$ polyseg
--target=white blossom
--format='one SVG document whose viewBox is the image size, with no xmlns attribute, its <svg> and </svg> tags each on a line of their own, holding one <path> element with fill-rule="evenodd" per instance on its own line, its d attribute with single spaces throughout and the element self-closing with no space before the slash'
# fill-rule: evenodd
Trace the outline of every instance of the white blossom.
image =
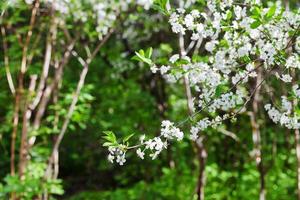
<svg viewBox="0 0 300 200">
<path fill-rule="evenodd" d="M 166 74 L 170 69 L 170 66 L 164 66 L 164 65 L 160 67 L 160 71 L 162 75 Z"/>
<path fill-rule="evenodd" d="M 167 120 L 164 120 L 161 125 L 161 135 L 166 138 L 169 139 L 175 139 L 176 137 L 177 141 L 178 141 L 182 140 L 184 135 L 179 129 L 174 126 L 174 123 Z"/>
<path fill-rule="evenodd" d="M 169 60 L 171 63 L 175 63 L 180 57 L 179 54 L 174 54 L 176 55 L 171 56 Z"/>
<path fill-rule="evenodd" d="M 137 4 L 143 6 L 145 10 L 149 10 L 153 3 L 153 0 L 137 0 Z"/>
<path fill-rule="evenodd" d="M 287 83 L 292 82 L 292 77 L 288 74 L 283 74 L 280 78 L 281 80 Z"/>
<path fill-rule="evenodd" d="M 197 127 L 193 126 L 192 125 L 190 132 L 190 139 L 194 141 L 196 141 L 197 140 L 199 136 L 198 137 L 199 129 Z"/>
<path fill-rule="evenodd" d="M 125 157 L 125 153 L 117 155 L 116 160 L 116 161 L 119 165 L 123 165 L 126 161 Z"/>
<path fill-rule="evenodd" d="M 115 158 L 113 155 L 109 154 L 108 157 L 109 162 L 113 163 L 114 162 L 114 158 Z"/>
<path fill-rule="evenodd" d="M 156 65 L 152 65 L 150 69 L 152 73 L 155 73 L 159 70 Z"/>
<path fill-rule="evenodd" d="M 293 91 L 297 98 L 300 98 L 300 90 L 299 85 L 294 85 L 293 87 Z"/>
<path fill-rule="evenodd" d="M 33 2 L 33 0 L 25 0 L 25 3 L 31 5 Z"/>
<path fill-rule="evenodd" d="M 136 152 L 139 158 L 140 157 L 142 159 L 144 159 L 144 156 L 145 154 L 139 147 L 136 151 Z"/>
<path fill-rule="evenodd" d="M 189 14 L 185 16 L 184 21 L 185 24 L 187 28 L 191 30 L 192 28 L 193 30 L 194 24 L 194 17 L 190 14 Z"/>
<path fill-rule="evenodd" d="M 209 41 L 211 42 L 207 42 L 205 45 L 205 49 L 209 52 L 212 52 L 214 50 L 216 43 L 216 41 Z"/>
</svg>

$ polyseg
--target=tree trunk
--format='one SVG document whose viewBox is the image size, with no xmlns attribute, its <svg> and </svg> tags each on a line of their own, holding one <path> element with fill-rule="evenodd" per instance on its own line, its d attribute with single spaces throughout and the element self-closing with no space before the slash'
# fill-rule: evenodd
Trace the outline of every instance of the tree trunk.
<svg viewBox="0 0 300 200">
<path fill-rule="evenodd" d="M 204 136 L 200 136 L 198 140 L 194 143 L 193 142 L 193 146 L 196 146 L 197 152 L 196 150 L 199 166 L 199 171 L 196 189 L 197 199 L 200 200 L 204 200 L 204 196 L 205 178 L 205 167 L 207 155 L 203 141 L 204 141 Z M 191 90 L 188 77 L 185 74 L 184 78 L 185 94 L 186 92 L 187 105 L 189 114 L 191 117 L 194 113 L 193 101 L 192 96 Z M 181 57 L 186 55 L 186 53 L 184 45 L 184 40 L 183 35 L 180 35 L 179 38 L 180 58 Z"/>
<path fill-rule="evenodd" d="M 261 144 L 261 136 L 259 124 L 258 125 L 257 119 L 259 103 L 260 89 L 260 84 L 262 80 L 262 72 L 260 68 L 259 67 L 257 74 L 256 82 L 255 86 L 256 90 L 253 98 L 252 107 L 253 111 L 250 113 L 250 117 L 252 129 L 252 135 L 253 143 L 254 147 L 253 147 L 257 170 L 258 170 L 260 177 L 260 187 L 259 200 L 265 200 L 266 193 L 265 184 L 265 172 L 262 159 Z"/>
<path fill-rule="evenodd" d="M 295 135 L 295 146 L 297 162 L 297 199 L 300 200 L 300 134 L 299 129 L 297 129 L 294 131 Z M 292 80 L 293 85 L 296 84 L 297 76 L 297 75 L 294 69 L 292 72 L 293 78 L 293 82 Z M 294 99 L 293 102 L 293 107 L 297 106 L 298 102 L 297 99 Z"/>
<path fill-rule="evenodd" d="M 300 200 L 300 136 L 299 129 L 296 129 L 295 132 L 295 143 L 296 149 L 297 165 L 297 199 Z"/>
<path fill-rule="evenodd" d="M 196 191 L 197 195 L 197 199 L 200 200 L 204 200 L 204 196 L 205 180 L 206 180 L 205 173 L 205 169 L 207 154 L 206 150 L 203 144 L 203 140 L 204 138 L 205 137 L 201 136 L 196 143 L 197 149 L 198 158 L 199 166 L 199 172 L 197 186 Z"/>
<path fill-rule="evenodd" d="M 197 157 L 199 165 L 198 177 L 197 184 L 196 188 L 197 200 L 204 200 L 204 196 L 205 180 L 206 180 L 205 175 L 205 168 L 207 156 L 207 152 L 204 145 L 204 137 L 202 134 L 197 141 L 193 143 L 193 147 L 194 145 L 196 148 Z M 192 98 L 191 90 L 189 85 L 189 81 L 187 76 L 184 77 L 185 91 L 186 89 L 187 104 L 190 117 L 191 116 L 194 114 Z"/>
<path fill-rule="evenodd" d="M 36 83 L 37 77 L 36 75 L 33 75 L 32 74 L 29 88 L 28 93 L 25 97 L 24 95 L 25 103 L 25 109 L 23 110 L 26 110 L 23 115 L 22 129 L 21 142 L 20 150 L 19 155 L 20 153 L 19 160 L 19 175 L 21 179 L 25 171 L 28 154 L 28 147 L 27 149 L 28 143 L 27 136 L 28 134 L 29 122 L 32 113 L 30 109 L 28 109 L 30 96 L 34 91 Z"/>
</svg>

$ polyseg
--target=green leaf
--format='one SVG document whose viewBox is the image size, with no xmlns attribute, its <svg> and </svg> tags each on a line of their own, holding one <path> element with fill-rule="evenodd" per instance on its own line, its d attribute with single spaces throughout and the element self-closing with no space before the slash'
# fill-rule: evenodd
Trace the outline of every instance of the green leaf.
<svg viewBox="0 0 300 200">
<path fill-rule="evenodd" d="M 153 49 L 151 46 L 150 48 L 148 48 L 145 54 L 145 57 L 150 59 L 152 55 Z"/>
<path fill-rule="evenodd" d="M 257 21 L 259 20 L 255 21 L 249 26 L 253 29 L 254 29 L 260 26 L 261 25 L 261 21 Z"/>
<path fill-rule="evenodd" d="M 139 61 L 143 61 L 136 55 L 131 58 L 133 60 Z"/>
<path fill-rule="evenodd" d="M 232 13 L 230 10 L 227 11 L 226 20 L 230 20 L 231 19 L 233 14 Z"/>
<path fill-rule="evenodd" d="M 265 17 L 269 20 L 270 19 L 273 17 L 276 11 L 276 4 L 275 4 L 270 8 L 269 9 Z"/>
<path fill-rule="evenodd" d="M 252 9 L 252 14 L 256 17 L 260 17 L 261 15 L 261 9 L 258 7 L 254 7 L 253 11 Z"/>
<path fill-rule="evenodd" d="M 147 55 L 151 55 L 152 54 L 152 50 L 151 49 L 153 48 L 151 48 L 147 50 L 146 55 L 145 54 L 144 50 L 139 50 L 139 52 L 135 52 L 136 55 L 131 58 L 134 60 L 135 60 L 146 63 L 149 65 L 152 65 L 153 64 L 151 59 L 148 57 L 147 56 Z"/>
<path fill-rule="evenodd" d="M 173 51 L 172 46 L 171 48 L 170 44 L 163 43 L 161 44 L 160 45 L 160 50 L 169 54 L 170 53 Z"/>
<path fill-rule="evenodd" d="M 114 144 L 118 142 L 117 141 L 115 134 L 111 131 L 104 131 L 103 133 L 106 135 L 102 137 L 109 142 Z"/>
<path fill-rule="evenodd" d="M 141 51 L 140 49 L 138 53 L 142 56 L 144 57 L 145 55 L 145 53 L 143 49 L 141 49 Z"/>
<path fill-rule="evenodd" d="M 176 66 L 179 66 L 189 64 L 189 61 L 185 59 L 178 59 L 175 63 Z"/>
<path fill-rule="evenodd" d="M 165 15 L 168 15 L 169 13 L 168 8 L 169 0 L 155 0 L 153 5 L 152 8 L 159 11 L 160 12 Z"/>
<path fill-rule="evenodd" d="M 127 142 L 134 134 L 131 134 L 127 136 L 123 139 L 123 143 Z"/>
<path fill-rule="evenodd" d="M 251 12 L 252 13 L 251 18 L 252 18 L 256 20 L 261 20 L 262 16 L 261 15 L 261 8 L 258 7 L 254 7 Z"/>
<path fill-rule="evenodd" d="M 219 44 L 221 47 L 229 47 L 227 40 L 223 39 L 222 39 Z"/>
<path fill-rule="evenodd" d="M 228 91 L 228 89 L 229 89 L 227 85 L 223 84 L 222 84 L 218 86 L 217 85 L 216 91 L 215 95 L 216 93 L 216 97 L 220 97 L 224 92 Z"/>
<path fill-rule="evenodd" d="M 109 142 L 106 142 L 102 144 L 104 145 L 102 146 L 106 147 L 113 146 L 113 143 Z"/>
</svg>

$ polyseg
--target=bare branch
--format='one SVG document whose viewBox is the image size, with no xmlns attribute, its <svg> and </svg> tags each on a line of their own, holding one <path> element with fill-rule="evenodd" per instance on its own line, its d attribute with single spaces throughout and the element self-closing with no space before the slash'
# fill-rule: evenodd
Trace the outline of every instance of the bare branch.
<svg viewBox="0 0 300 200">
<path fill-rule="evenodd" d="M 223 128 L 218 128 L 217 130 L 223 134 L 229 137 L 230 137 L 237 142 L 241 142 L 240 141 L 236 134 Z"/>
<path fill-rule="evenodd" d="M 56 30 L 56 24 L 54 16 L 52 14 L 52 17 L 49 35 L 48 34 L 46 45 L 46 50 L 44 58 L 43 71 L 39 83 L 37 91 L 37 94 L 32 103 L 30 106 L 30 109 L 34 110 L 40 101 L 41 98 L 43 93 L 48 75 L 50 64 L 52 53 L 52 44 L 56 38 L 56 33 L 55 28 Z"/>
<path fill-rule="evenodd" d="M 10 72 L 9 65 L 8 48 L 8 47 L 6 39 L 6 32 L 4 27 L 2 25 L 1 27 L 1 31 L 3 39 L 3 48 L 4 58 L 4 62 L 6 74 L 7 79 L 10 90 L 13 95 L 15 95 L 16 92 L 15 89 L 11 73 Z"/>
<path fill-rule="evenodd" d="M 57 139 L 53 147 L 53 149 L 49 159 L 49 161 L 47 169 L 44 176 L 49 177 L 51 166 L 53 164 L 54 160 L 53 161 L 56 152 L 58 152 L 59 147 L 64 136 L 76 106 L 79 96 L 81 90 L 84 84 L 87 73 L 89 68 L 89 64 L 90 64 L 93 58 L 94 58 L 101 48 L 106 42 L 114 31 L 112 28 L 109 32 L 103 39 L 95 48 L 90 57 L 87 58 L 83 67 L 83 69 L 80 75 L 79 81 L 70 106 L 68 110 L 67 116 L 66 116 L 62 127 L 60 131 Z"/>
</svg>

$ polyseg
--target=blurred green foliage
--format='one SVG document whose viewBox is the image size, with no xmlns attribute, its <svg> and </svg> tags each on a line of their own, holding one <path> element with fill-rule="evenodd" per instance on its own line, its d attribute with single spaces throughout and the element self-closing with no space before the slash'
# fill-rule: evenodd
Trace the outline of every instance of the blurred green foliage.
<svg viewBox="0 0 300 200">
<path fill-rule="evenodd" d="M 121 188 L 110 191 L 84 191 L 70 197 L 66 200 L 87 200 L 91 199 L 98 200 L 112 200 L 116 199 L 137 200 L 150 200 L 154 199 L 161 200 L 169 200 L 194 199 L 196 198 L 190 195 L 194 192 L 196 182 L 194 178 L 195 172 L 190 170 L 188 166 L 182 169 L 178 169 L 162 168 L 163 175 L 152 183 L 147 183 L 143 181 L 139 182 L 131 187 Z M 259 176 L 255 165 L 248 164 L 241 173 L 223 170 L 219 168 L 215 163 L 207 166 L 206 170 L 207 178 L 207 185 L 205 189 L 205 197 L 209 200 L 247 200 L 258 199 L 258 193 L 259 185 L 258 180 Z M 271 170 L 268 174 L 266 182 L 268 183 L 267 190 L 267 199 L 274 200 L 284 200 L 297 198 L 293 185 L 296 184 L 296 175 L 293 170 L 283 171 L 279 170 L 281 166 L 277 166 Z"/>
</svg>

